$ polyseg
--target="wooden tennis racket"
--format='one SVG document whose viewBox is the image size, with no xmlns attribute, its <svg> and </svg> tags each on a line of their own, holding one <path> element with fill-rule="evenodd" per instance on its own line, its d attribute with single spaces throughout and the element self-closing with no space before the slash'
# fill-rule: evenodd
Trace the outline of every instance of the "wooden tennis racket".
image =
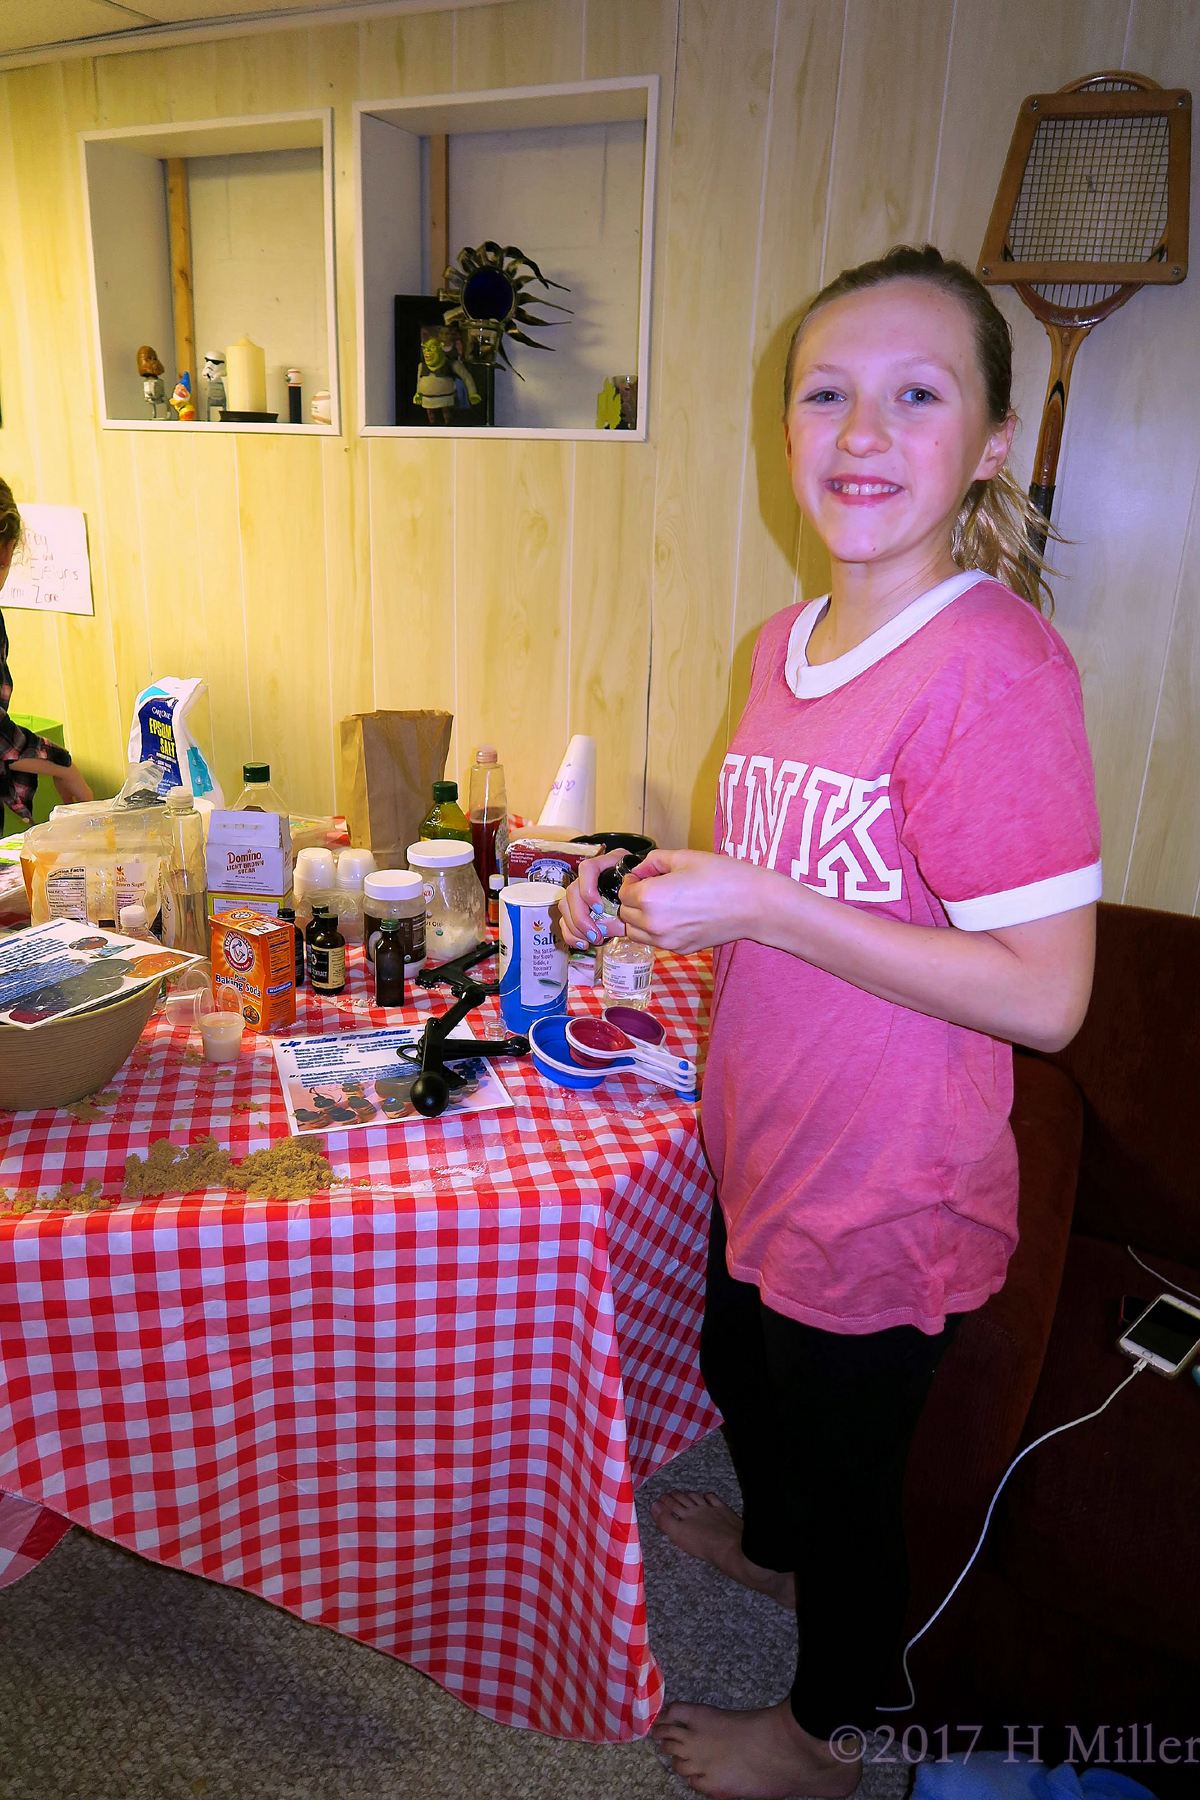
<svg viewBox="0 0 1200 1800">
<path fill-rule="evenodd" d="M 1051 345 L 1051 365 L 1029 492 L 1034 507 L 1050 521 L 1073 360 L 1086 334 L 1145 285 L 1181 282 L 1187 275 L 1191 94 L 1182 89 L 1163 89 L 1147 77 L 1123 70 L 1089 75 L 1053 93 L 1029 96 L 1022 104 L 979 259 L 978 276 L 988 285 L 1011 285 L 1047 331 Z M 1047 532 L 1031 530 L 1029 539 L 1039 556 L 1044 552 Z"/>
</svg>

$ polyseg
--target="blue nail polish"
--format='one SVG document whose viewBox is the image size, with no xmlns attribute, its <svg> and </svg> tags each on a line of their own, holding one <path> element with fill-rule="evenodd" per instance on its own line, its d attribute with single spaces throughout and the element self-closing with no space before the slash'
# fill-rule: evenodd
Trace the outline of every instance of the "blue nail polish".
<svg viewBox="0 0 1200 1800">
<path fill-rule="evenodd" d="M 587 938 L 590 943 L 594 944 L 599 941 L 599 933 L 588 929 Z"/>
<path fill-rule="evenodd" d="M 602 904 L 596 903 L 590 909 L 592 918 L 601 919 L 605 916 L 606 910 Z"/>
</svg>

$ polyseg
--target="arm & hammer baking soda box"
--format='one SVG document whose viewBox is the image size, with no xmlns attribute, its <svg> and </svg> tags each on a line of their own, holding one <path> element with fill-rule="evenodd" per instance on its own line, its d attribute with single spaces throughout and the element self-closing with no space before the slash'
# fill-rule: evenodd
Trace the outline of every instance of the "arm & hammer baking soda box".
<svg viewBox="0 0 1200 1800">
<path fill-rule="evenodd" d="M 269 1032 L 292 1025 L 295 1019 L 295 933 L 290 923 L 255 912 L 252 901 L 244 906 L 225 910 L 211 920 L 211 958 L 214 988 L 219 999 L 223 991 L 234 990 L 240 999 L 243 1019 L 249 1030 Z"/>
</svg>

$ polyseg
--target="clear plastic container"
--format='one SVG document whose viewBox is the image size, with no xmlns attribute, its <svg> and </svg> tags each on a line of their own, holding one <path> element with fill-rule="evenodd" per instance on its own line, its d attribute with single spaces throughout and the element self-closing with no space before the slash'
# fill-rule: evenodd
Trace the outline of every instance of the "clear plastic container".
<svg viewBox="0 0 1200 1800">
<path fill-rule="evenodd" d="M 347 848 L 338 853 L 336 865 L 335 901 L 340 931 L 348 943 L 362 943 L 364 936 L 364 880 L 375 871 L 375 859 L 370 850 Z"/>
<path fill-rule="evenodd" d="M 366 959 L 373 965 L 383 918 L 400 920 L 407 975 L 412 976 L 426 965 L 426 933 L 424 879 L 420 872 L 405 870 L 384 870 L 368 875 L 364 880 L 364 935 Z"/>
<path fill-rule="evenodd" d="M 207 888 L 204 821 L 189 792 L 177 787 L 168 793 L 166 803 L 172 842 L 169 873 L 162 892 L 162 934 L 165 945 L 206 957 L 208 951 Z"/>
<path fill-rule="evenodd" d="M 333 907 L 336 887 L 336 869 L 333 853 L 325 848 L 308 847 L 299 851 L 295 858 L 293 880 L 296 925 L 303 930 L 311 920 L 313 899 L 318 899 Z"/>
<path fill-rule="evenodd" d="M 253 810 L 279 814 L 290 818 L 288 805 L 271 782 L 269 763 L 247 763 L 243 768 L 244 788 L 232 805 L 231 810 Z"/>
<path fill-rule="evenodd" d="M 486 939 L 486 900 L 475 869 L 472 844 L 451 839 L 422 840 L 408 848 L 408 860 L 412 870 L 422 875 L 425 906 L 427 959 L 432 965 L 451 961 L 469 951 Z"/>
</svg>

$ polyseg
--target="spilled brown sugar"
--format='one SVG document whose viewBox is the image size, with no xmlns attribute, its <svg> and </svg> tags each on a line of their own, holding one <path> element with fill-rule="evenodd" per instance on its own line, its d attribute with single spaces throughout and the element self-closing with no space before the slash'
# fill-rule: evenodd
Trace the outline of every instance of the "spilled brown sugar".
<svg viewBox="0 0 1200 1800">
<path fill-rule="evenodd" d="M 248 1155 L 238 1163 L 209 1136 L 186 1149 L 163 1139 L 154 1141 L 145 1160 L 132 1154 L 126 1161 L 123 1194 L 124 1198 L 148 1198 L 170 1193 L 185 1194 L 207 1188 L 222 1188 L 256 1197 L 281 1199 L 306 1198 L 330 1186 L 335 1176 L 326 1156 L 313 1145 L 290 1138 Z"/>
</svg>

